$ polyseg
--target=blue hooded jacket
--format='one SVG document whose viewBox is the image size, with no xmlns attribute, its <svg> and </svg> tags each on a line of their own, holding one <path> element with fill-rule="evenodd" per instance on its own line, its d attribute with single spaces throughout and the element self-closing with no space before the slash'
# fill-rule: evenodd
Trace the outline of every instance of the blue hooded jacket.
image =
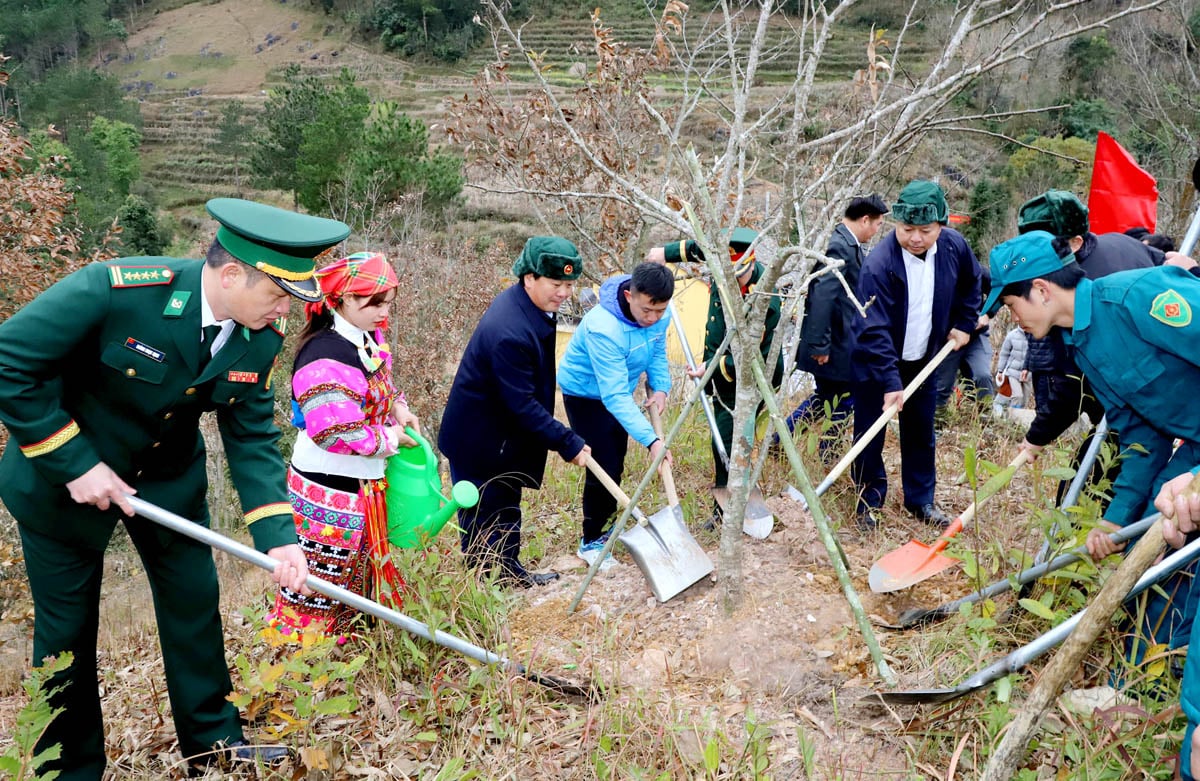
<svg viewBox="0 0 1200 781">
<path fill-rule="evenodd" d="M 599 399 L 629 434 L 643 446 L 649 446 L 657 438 L 650 424 L 632 398 L 641 374 L 646 373 L 652 391 L 668 392 L 671 386 L 666 350 L 669 311 L 654 325 L 643 328 L 623 314 L 618 298 L 620 285 L 630 279 L 630 275 L 620 275 L 607 279 L 600 288 L 599 304 L 585 315 L 571 339 L 558 370 L 558 382 L 563 394 L 592 399 Z"/>
</svg>

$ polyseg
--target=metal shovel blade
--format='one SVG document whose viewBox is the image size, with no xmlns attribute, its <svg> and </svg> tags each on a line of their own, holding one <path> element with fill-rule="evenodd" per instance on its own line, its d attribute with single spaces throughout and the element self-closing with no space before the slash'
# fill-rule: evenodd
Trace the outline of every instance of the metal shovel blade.
<svg viewBox="0 0 1200 781">
<path fill-rule="evenodd" d="M 627 548 L 644 575 L 659 602 L 665 602 L 677 595 L 713 571 L 714 565 L 707 554 L 696 541 L 684 524 L 681 508 L 677 505 L 657 511 L 643 523 L 639 523 L 621 533 L 618 538 Z"/>
<path fill-rule="evenodd" d="M 935 689 L 883 692 L 875 692 L 876 696 L 886 704 L 894 705 L 936 704 L 960 698 L 982 687 L 964 685 L 953 689 Z"/>
<path fill-rule="evenodd" d="M 774 517 L 771 511 L 767 508 L 761 489 L 754 485 L 747 500 L 743 525 L 743 532 L 756 539 L 766 539 L 773 529 Z M 712 488 L 712 494 L 724 514 L 730 504 L 731 496 L 728 487 Z"/>
<path fill-rule="evenodd" d="M 887 593 L 907 588 L 959 563 L 957 559 L 941 554 L 940 550 L 944 549 L 945 543 L 930 545 L 913 540 L 878 560 L 871 568 L 868 579 L 871 590 L 876 593 Z"/>
</svg>

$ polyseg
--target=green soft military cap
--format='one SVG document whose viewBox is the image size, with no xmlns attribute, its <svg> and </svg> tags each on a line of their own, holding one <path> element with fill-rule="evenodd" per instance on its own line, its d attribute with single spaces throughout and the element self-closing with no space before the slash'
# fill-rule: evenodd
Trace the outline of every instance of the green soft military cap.
<svg viewBox="0 0 1200 781">
<path fill-rule="evenodd" d="M 291 295 L 308 302 L 321 301 L 322 293 L 314 277 L 314 258 L 347 238 L 351 231 L 345 222 L 303 214 L 247 200 L 231 198 L 214 198 L 205 203 L 208 213 L 220 224 L 216 237 L 221 246 L 234 257 L 266 274 L 277 284 Z"/>
<path fill-rule="evenodd" d="M 1036 230 L 1046 231 L 1057 237 L 1066 237 L 1081 236 L 1089 231 L 1088 209 L 1074 194 L 1068 191 L 1052 189 L 1025 202 L 1020 208 L 1018 214 L 1018 233 L 1024 233 Z"/>
<path fill-rule="evenodd" d="M 946 224 L 948 220 L 948 207 L 944 192 L 940 186 L 934 182 L 925 180 L 914 180 L 905 186 L 901 191 L 896 202 L 891 209 L 892 217 L 900 223 L 917 226 L 935 223 Z"/>
<path fill-rule="evenodd" d="M 1043 277 L 1055 272 L 1075 262 L 1075 256 L 1072 252 L 1061 258 L 1053 246 L 1055 237 L 1047 231 L 1035 230 L 1020 235 L 996 246 L 989 255 L 989 267 L 991 278 L 991 290 L 981 311 L 989 315 L 996 306 L 1004 288 L 1009 284 Z"/>
<path fill-rule="evenodd" d="M 514 262 L 512 272 L 519 280 L 524 274 L 532 273 L 538 276 L 558 280 L 575 280 L 583 273 L 583 261 L 575 245 L 563 237 L 535 236 L 528 239 L 521 253 Z"/>
</svg>

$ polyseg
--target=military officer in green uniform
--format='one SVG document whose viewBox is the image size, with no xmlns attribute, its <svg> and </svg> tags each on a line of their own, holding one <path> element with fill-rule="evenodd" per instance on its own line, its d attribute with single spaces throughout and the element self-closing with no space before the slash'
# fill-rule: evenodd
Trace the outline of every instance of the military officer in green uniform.
<svg viewBox="0 0 1200 781">
<path fill-rule="evenodd" d="M 726 351 L 707 388 L 714 401 L 714 414 L 726 453 L 732 453 L 733 411 L 735 403 L 735 362 L 732 354 Z M 737 227 L 729 235 L 730 261 L 743 298 L 753 292 L 765 269 L 755 258 L 754 245 L 758 233 L 751 228 Z M 727 326 L 720 296 L 711 291 L 706 323 L 703 364 L 694 370 L 694 376 L 701 376 L 724 340 Z M 684 240 L 664 247 L 651 249 L 645 259 L 651 262 L 704 262 L 704 255 L 696 241 Z M 768 358 L 773 338 L 780 319 L 781 305 L 779 296 L 772 295 L 768 307 L 760 348 L 764 363 Z M 724 488 L 728 482 L 728 472 L 714 442 L 713 447 L 714 473 L 714 488 Z M 771 382 L 777 388 L 782 380 L 783 364 L 781 354 L 773 366 Z"/>
<path fill-rule="evenodd" d="M 273 574 L 278 584 L 304 590 L 307 568 L 295 534 L 273 416 L 272 378 L 291 299 L 317 300 L 313 258 L 350 234 L 345 224 L 237 199 L 219 198 L 206 205 L 220 226 L 205 260 L 136 257 L 89 265 L 51 287 L 0 326 L 0 418 L 12 435 L 0 461 L 0 498 L 17 520 L 35 609 L 34 660 L 71 651 L 75 663 L 50 684 L 63 687 L 51 702 L 62 710 L 40 741 L 39 750 L 59 743 L 62 757 L 47 768 L 60 771 L 59 779 L 100 779 L 106 766 L 96 656 L 103 555 L 116 522 L 123 521 L 142 561 L 152 589 L 170 701 L 182 755 L 203 764 L 220 745 L 241 758 L 278 759 L 284 749 L 246 744 L 236 709 L 225 699 L 231 690 L 218 605 L 218 584 L 211 549 L 134 516 L 126 493 L 207 525 L 205 450 L 198 423 L 201 412 L 215 410 L 230 469 L 255 546 L 282 562 Z"/>
</svg>

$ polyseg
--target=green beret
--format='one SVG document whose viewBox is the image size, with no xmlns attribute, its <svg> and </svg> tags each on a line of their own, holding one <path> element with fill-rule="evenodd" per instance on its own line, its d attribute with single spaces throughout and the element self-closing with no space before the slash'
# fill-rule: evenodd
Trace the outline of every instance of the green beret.
<svg viewBox="0 0 1200 781">
<path fill-rule="evenodd" d="M 914 180 L 903 188 L 896 203 L 891 207 L 892 216 L 898 222 L 910 225 L 924 225 L 936 222 L 946 224 L 948 220 L 948 208 L 944 193 L 941 187 L 932 181 Z"/>
<path fill-rule="evenodd" d="M 557 280 L 575 280 L 582 274 L 583 262 L 574 244 L 565 238 L 544 236 L 536 236 L 528 239 L 521 253 L 514 262 L 512 269 L 514 275 L 519 278 L 528 273 Z"/>
<path fill-rule="evenodd" d="M 1050 190 L 1029 200 L 1022 205 L 1018 213 L 1018 233 L 1024 233 L 1036 230 L 1046 231 L 1061 239 L 1085 235 L 1089 229 L 1088 209 L 1072 192 L 1060 190 Z"/>
<path fill-rule="evenodd" d="M 350 228 L 340 221 L 301 214 L 260 203 L 234 198 L 214 198 L 205 203 L 208 213 L 220 224 L 216 237 L 219 244 L 233 257 L 263 272 L 288 293 L 304 301 L 313 302 L 321 300 L 322 293 L 314 278 L 314 258 L 349 236 Z"/>
</svg>

